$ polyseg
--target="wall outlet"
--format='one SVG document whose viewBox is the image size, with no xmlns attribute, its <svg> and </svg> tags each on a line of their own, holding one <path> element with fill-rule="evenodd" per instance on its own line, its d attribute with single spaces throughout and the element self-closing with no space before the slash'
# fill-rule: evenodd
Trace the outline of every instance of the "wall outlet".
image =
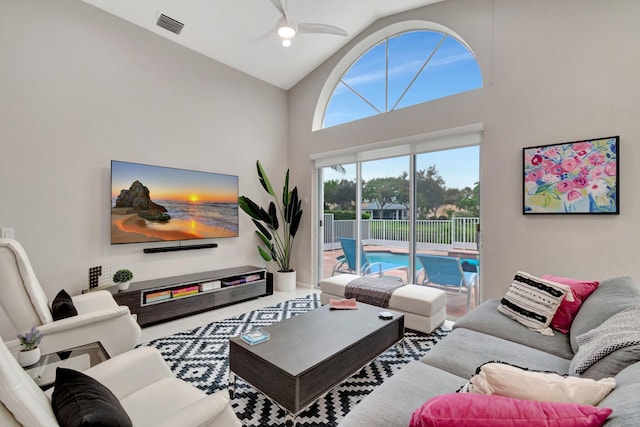
<svg viewBox="0 0 640 427">
<path fill-rule="evenodd" d="M 3 238 L 7 238 L 14 239 L 14 229 L 12 228 L 5 227 L 1 228 L 1 237 Z"/>
</svg>

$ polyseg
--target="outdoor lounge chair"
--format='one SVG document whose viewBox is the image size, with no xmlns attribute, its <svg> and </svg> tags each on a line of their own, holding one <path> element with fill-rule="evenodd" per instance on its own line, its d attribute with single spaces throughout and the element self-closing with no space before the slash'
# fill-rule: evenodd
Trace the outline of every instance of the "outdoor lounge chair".
<svg viewBox="0 0 640 427">
<path fill-rule="evenodd" d="M 338 273 L 356 273 L 356 243 L 355 239 L 347 238 L 339 238 L 344 254 L 345 255 L 337 257 L 337 262 L 334 266 L 332 272 L 332 276 Z M 361 275 L 378 274 L 381 278 L 384 272 L 394 270 L 404 270 L 407 274 L 408 281 L 408 269 L 406 265 L 381 262 L 377 262 L 371 263 L 368 259 L 366 253 L 362 244 L 360 244 L 361 258 Z"/>
<path fill-rule="evenodd" d="M 477 286 L 479 273 L 464 271 L 462 267 L 460 258 L 455 257 L 420 254 L 415 254 L 422 266 L 424 274 L 421 284 L 424 285 L 437 287 L 450 293 L 459 294 L 466 291 L 467 297 L 467 310 L 470 310 L 471 296 L 472 289 Z M 478 293 L 476 289 L 476 301 Z"/>
</svg>

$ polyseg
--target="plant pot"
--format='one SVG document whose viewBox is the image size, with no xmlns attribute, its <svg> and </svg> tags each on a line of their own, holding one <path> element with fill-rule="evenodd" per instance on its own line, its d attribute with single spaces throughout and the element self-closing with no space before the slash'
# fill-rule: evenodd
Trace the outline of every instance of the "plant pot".
<svg viewBox="0 0 640 427">
<path fill-rule="evenodd" d="M 39 360 L 41 356 L 41 352 L 38 346 L 37 348 L 30 350 L 25 350 L 18 352 L 17 359 L 21 367 L 25 367 L 30 366 L 36 364 Z"/>
<path fill-rule="evenodd" d="M 274 287 L 276 291 L 294 291 L 296 288 L 296 271 L 288 272 L 278 272 L 280 271 L 274 273 Z"/>
<path fill-rule="evenodd" d="M 128 289 L 131 282 L 129 281 L 125 282 L 116 283 L 119 290 L 126 290 Z"/>
</svg>

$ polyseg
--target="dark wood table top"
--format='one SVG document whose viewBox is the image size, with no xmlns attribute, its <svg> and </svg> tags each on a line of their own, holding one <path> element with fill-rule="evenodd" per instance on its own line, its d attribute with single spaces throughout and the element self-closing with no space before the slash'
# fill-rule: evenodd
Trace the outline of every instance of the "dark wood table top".
<svg viewBox="0 0 640 427">
<path fill-rule="evenodd" d="M 238 336 L 230 339 L 278 368 L 293 376 L 299 376 L 304 372 L 320 364 L 328 358 L 343 351 L 358 341 L 376 332 L 390 322 L 396 321 L 402 314 L 391 311 L 395 316 L 390 320 L 383 320 L 378 317 L 379 312 L 388 310 L 358 302 L 358 310 L 330 310 L 328 305 L 319 308 L 262 328 L 271 335 L 269 340 L 252 346 L 246 343 Z"/>
</svg>

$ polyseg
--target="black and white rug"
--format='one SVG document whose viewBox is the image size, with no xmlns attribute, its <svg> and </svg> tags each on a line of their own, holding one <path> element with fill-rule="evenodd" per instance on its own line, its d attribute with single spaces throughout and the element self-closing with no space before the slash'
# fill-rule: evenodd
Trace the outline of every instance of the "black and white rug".
<svg viewBox="0 0 640 427">
<path fill-rule="evenodd" d="M 319 294 L 312 294 L 305 297 L 297 298 L 194 329 L 152 341 L 145 345 L 157 347 L 175 375 L 209 394 L 228 388 L 228 339 L 254 327 L 265 326 L 316 308 L 320 306 Z M 297 425 L 307 427 L 336 426 L 349 411 L 365 396 L 409 361 L 419 359 L 449 332 L 441 328 L 428 335 L 410 330 L 405 330 L 405 356 L 399 356 L 394 347 L 387 351 L 328 393 L 296 418 Z M 236 414 L 244 426 L 284 426 L 285 414 L 277 405 L 238 378 L 235 395 L 231 402 Z"/>
</svg>

